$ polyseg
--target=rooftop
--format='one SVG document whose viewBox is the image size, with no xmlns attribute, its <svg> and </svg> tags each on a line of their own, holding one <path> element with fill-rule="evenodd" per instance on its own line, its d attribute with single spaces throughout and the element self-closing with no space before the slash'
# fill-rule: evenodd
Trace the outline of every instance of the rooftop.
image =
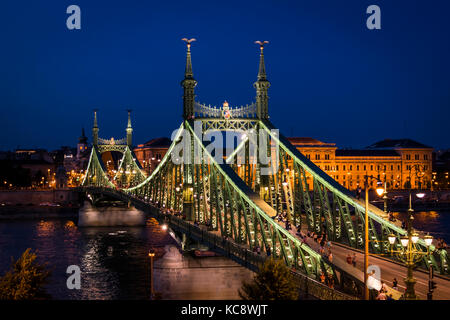
<svg viewBox="0 0 450 320">
<path fill-rule="evenodd" d="M 410 139 L 384 139 L 386 140 L 379 141 L 365 148 L 370 149 L 388 149 L 407 148 L 428 148 L 432 149 L 432 147 L 431 147 Z"/>
<path fill-rule="evenodd" d="M 165 137 L 159 137 L 161 138 L 156 138 L 149 141 L 143 144 L 138 145 L 137 147 L 140 148 L 169 148 L 172 142 L 169 138 Z"/>
<path fill-rule="evenodd" d="M 388 150 L 384 149 L 376 150 L 365 149 L 361 150 L 353 149 L 338 149 L 335 153 L 336 158 L 337 157 L 390 157 L 400 157 L 400 154 L 398 153 L 394 150 Z"/>
<path fill-rule="evenodd" d="M 334 147 L 337 145 L 334 143 L 327 143 L 308 137 L 289 137 L 291 138 L 287 138 L 291 144 L 297 147 L 304 146 L 327 147 Z"/>
</svg>

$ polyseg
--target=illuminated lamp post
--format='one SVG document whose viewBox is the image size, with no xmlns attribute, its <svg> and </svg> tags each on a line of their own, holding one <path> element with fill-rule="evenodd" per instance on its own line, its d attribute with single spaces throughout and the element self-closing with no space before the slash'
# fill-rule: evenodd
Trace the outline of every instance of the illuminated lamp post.
<svg viewBox="0 0 450 320">
<path fill-rule="evenodd" d="M 381 184 L 377 184 L 376 192 L 380 197 L 384 193 L 384 189 L 381 182 L 378 178 L 368 175 L 364 175 L 365 199 L 365 233 L 364 264 L 364 296 L 365 300 L 369 300 L 369 290 L 367 282 L 368 280 L 368 275 L 367 271 L 369 264 L 369 219 L 368 215 L 369 207 L 369 179 L 373 179 L 377 180 Z"/>
</svg>

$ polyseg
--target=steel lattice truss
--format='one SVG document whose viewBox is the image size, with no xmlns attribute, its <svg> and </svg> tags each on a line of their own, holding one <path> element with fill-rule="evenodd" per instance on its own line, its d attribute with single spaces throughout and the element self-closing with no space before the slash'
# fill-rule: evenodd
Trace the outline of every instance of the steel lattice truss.
<svg viewBox="0 0 450 320">
<path fill-rule="evenodd" d="M 86 186 L 108 187 L 121 189 L 124 188 L 128 188 L 137 185 L 146 179 L 146 177 L 135 157 L 131 149 L 126 145 L 99 145 L 92 147 L 91 153 L 85 175 L 81 185 Z M 101 159 L 101 153 L 106 152 L 107 151 L 118 151 L 124 153 L 119 164 L 118 169 L 114 177 L 109 177 L 106 169 Z"/>
<path fill-rule="evenodd" d="M 260 175 L 261 164 L 249 164 L 248 159 L 248 139 L 243 141 L 229 158 L 225 164 L 218 164 L 208 151 L 202 139 L 195 134 L 193 120 L 185 121 L 180 128 L 187 130 L 191 136 L 192 150 L 197 147 L 203 151 L 202 160 L 197 164 L 183 164 L 180 159 L 172 159 L 172 151 L 178 144 L 183 143 L 181 135 L 177 136 L 160 164 L 149 177 L 139 174 L 131 181 L 123 181 L 120 172 L 116 175 L 117 186 L 110 182 L 101 163 L 98 151 L 93 149 L 83 186 L 98 186 L 114 188 L 157 206 L 169 214 L 183 213 L 183 206 L 191 206 L 195 220 L 210 225 L 214 231 L 239 243 L 246 244 L 251 248 L 258 246 L 265 252 L 269 251 L 274 256 L 282 258 L 288 265 L 296 268 L 311 276 L 317 276 L 321 271 L 332 273 L 332 268 L 324 262 L 320 255 L 303 243 L 272 218 L 279 213 L 286 212 L 289 220 L 294 226 L 307 225 L 308 229 L 318 232 L 326 232 L 329 239 L 358 248 L 364 248 L 364 203 L 356 199 L 351 192 L 339 184 L 303 155 L 282 135 L 274 135 L 271 130 L 276 128 L 268 121 L 241 119 L 201 119 L 203 132 L 209 131 L 262 129 L 266 131 L 269 139 L 279 144 L 279 165 L 277 171 L 268 176 Z M 400 237 L 407 231 L 387 220 L 385 213 L 374 206 L 370 204 L 369 213 L 370 250 L 374 253 L 388 253 L 387 236 L 392 233 Z M 448 273 L 448 258 L 445 249 L 422 262 L 427 266 L 431 263 L 440 273 Z M 130 150 L 126 148 L 120 167 L 141 172 Z M 243 148 L 246 152 L 246 162 L 242 165 L 236 164 L 235 157 Z M 418 244 L 422 250 L 427 250 L 423 241 Z"/>
<path fill-rule="evenodd" d="M 144 173 L 138 163 L 131 149 L 127 145 L 123 154 L 123 156 L 120 161 L 117 172 L 113 179 L 113 183 L 114 182 L 118 188 L 129 188 L 135 186 L 144 181 L 146 177 Z"/>
<path fill-rule="evenodd" d="M 201 164 L 175 164 L 171 159 L 172 150 L 177 144 L 182 143 L 180 135 L 176 137 L 161 163 L 149 177 L 138 186 L 123 190 L 131 195 L 156 205 L 170 214 L 182 213 L 184 205 L 190 202 L 194 210 L 195 219 L 201 223 L 208 223 L 214 231 L 225 237 L 231 238 L 238 243 L 245 244 L 252 249 L 258 246 L 264 251 L 269 251 L 273 256 L 281 258 L 290 266 L 300 270 L 309 275 L 319 275 L 323 270 L 326 274 L 333 273 L 333 269 L 322 260 L 321 256 L 287 231 L 272 218 L 277 214 L 275 210 L 258 197 L 260 196 L 252 191 L 227 164 L 218 164 L 211 155 L 200 138 L 194 134 L 192 122 L 186 121 L 181 128 L 187 130 L 192 138 L 192 148 L 197 147 L 202 148 L 203 154 Z M 185 179 L 187 171 L 190 178 L 186 187 Z"/>
</svg>

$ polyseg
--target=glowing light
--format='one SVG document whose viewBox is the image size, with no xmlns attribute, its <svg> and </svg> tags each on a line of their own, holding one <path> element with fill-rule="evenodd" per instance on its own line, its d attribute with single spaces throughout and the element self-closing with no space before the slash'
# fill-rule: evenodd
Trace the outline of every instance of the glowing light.
<svg viewBox="0 0 450 320">
<path fill-rule="evenodd" d="M 407 237 L 402 237 L 400 240 L 403 247 L 407 247 L 409 242 L 409 238 Z"/>
<path fill-rule="evenodd" d="M 388 237 L 388 240 L 391 245 L 393 245 L 395 243 L 396 237 L 394 234 L 390 234 Z"/>
<path fill-rule="evenodd" d="M 421 192 L 417 193 L 416 196 L 420 199 L 422 199 L 425 195 L 425 193 Z"/>
<path fill-rule="evenodd" d="M 424 239 L 425 242 L 427 247 L 431 245 L 433 240 L 433 237 L 428 234 L 428 235 L 425 236 Z"/>
<path fill-rule="evenodd" d="M 384 189 L 382 185 L 378 185 L 376 189 L 376 193 L 380 196 L 384 193 Z"/>
</svg>

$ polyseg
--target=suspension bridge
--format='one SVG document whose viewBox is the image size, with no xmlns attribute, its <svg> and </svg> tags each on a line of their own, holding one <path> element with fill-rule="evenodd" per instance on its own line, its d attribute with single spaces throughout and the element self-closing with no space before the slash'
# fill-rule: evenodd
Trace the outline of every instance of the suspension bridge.
<svg viewBox="0 0 450 320">
<path fill-rule="evenodd" d="M 93 145 L 82 188 L 92 201 L 106 197 L 122 200 L 150 213 L 169 224 L 172 229 L 192 239 L 205 243 L 212 249 L 227 255 L 249 268 L 256 270 L 269 256 L 282 259 L 295 275 L 300 287 L 318 298 L 329 299 L 346 299 L 350 297 L 342 292 L 349 280 L 355 287 L 352 295 L 361 296 L 361 271 L 341 263 L 338 256 L 332 261 L 320 254 L 312 243 L 304 242 L 288 225 L 297 230 L 307 230 L 326 235 L 334 243 L 356 250 L 364 249 L 365 204 L 324 172 L 295 148 L 270 121 L 268 112 L 270 83 L 267 78 L 264 57 L 264 42 L 260 42 L 260 56 L 257 80 L 253 85 L 256 90 L 256 102 L 239 107 L 231 107 L 226 103 L 221 107 L 211 107 L 196 101 L 195 88 L 198 82 L 194 79 L 191 57 L 191 41 L 187 41 L 187 48 L 185 72 L 181 85 L 183 89 L 183 120 L 167 152 L 156 169 L 146 177 L 132 151 L 132 130 L 129 113 L 125 139 L 102 139 L 98 137 L 97 111 L 94 115 Z M 401 246 L 400 238 L 408 233 L 399 224 L 389 221 L 385 212 L 369 204 L 369 245 L 371 254 L 386 256 L 385 263 L 394 267 L 399 264 L 390 256 L 388 236 L 394 234 L 397 238 L 396 246 Z M 216 132 L 238 132 L 241 138 L 233 152 L 225 157 L 218 156 L 203 136 Z M 444 282 L 449 272 L 447 251 L 436 249 L 432 244 L 430 248 L 432 254 L 424 257 L 420 264 L 425 269 L 432 268 L 443 277 Z M 108 174 L 101 157 L 102 152 L 117 151 L 122 153 L 122 158 L 114 175 Z M 319 279 L 322 274 L 333 279 L 338 291 L 321 284 Z M 425 252 L 428 248 L 422 239 L 415 244 L 417 249 Z M 288 223 L 279 221 L 281 215 Z"/>
</svg>

